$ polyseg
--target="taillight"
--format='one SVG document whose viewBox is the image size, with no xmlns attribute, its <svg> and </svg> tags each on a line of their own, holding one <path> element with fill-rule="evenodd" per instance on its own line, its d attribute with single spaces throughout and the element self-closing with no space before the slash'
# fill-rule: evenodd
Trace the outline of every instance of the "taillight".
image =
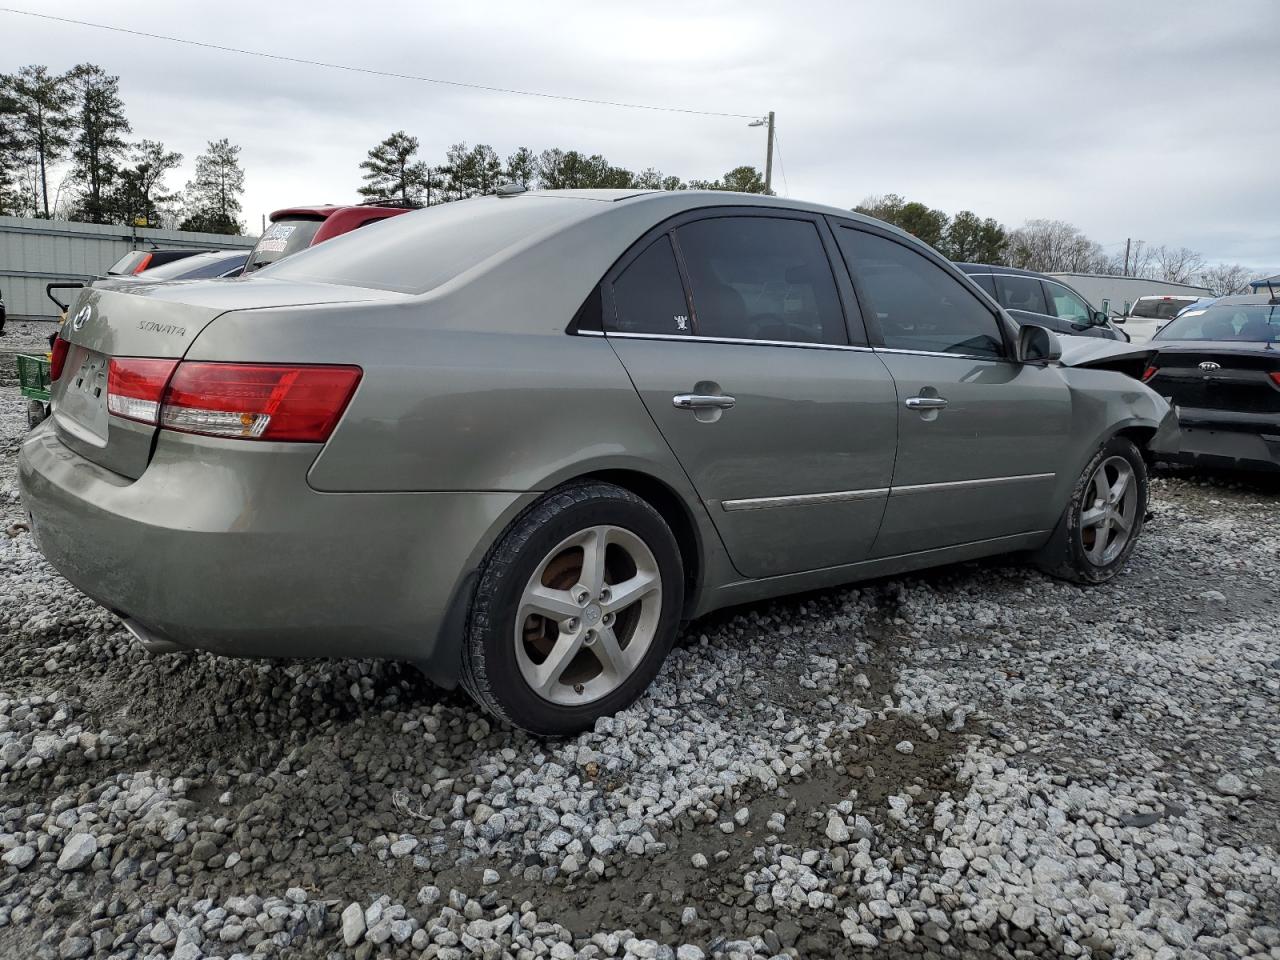
<svg viewBox="0 0 1280 960">
<path fill-rule="evenodd" d="M 148 268 L 154 256 L 150 253 L 146 253 L 139 262 L 132 272 L 134 275 L 139 274 Z"/>
<path fill-rule="evenodd" d="M 108 385 L 107 408 L 109 413 L 123 418 L 153 425 L 158 423 L 160 404 L 166 384 L 179 361 L 171 359 L 128 358 L 110 358 L 108 366 Z"/>
<path fill-rule="evenodd" d="M 1269 374 L 1270 379 L 1278 386 L 1280 386 L 1280 371 L 1276 371 Z"/>
<path fill-rule="evenodd" d="M 358 385 L 363 372 L 356 366 L 307 366 L 193 362 L 180 363 L 164 391 L 160 411 L 160 427 L 210 436 L 276 441 L 323 442 L 328 438 Z"/>
<path fill-rule="evenodd" d="M 50 381 L 57 381 L 63 373 L 70 346 L 69 341 L 61 337 L 57 337 L 53 342 L 50 353 Z"/>
<path fill-rule="evenodd" d="M 1148 365 L 1144 371 L 1141 378 L 1144 383 L 1148 381 L 1154 377 L 1158 371 L 1157 367 L 1153 365 Z"/>
</svg>

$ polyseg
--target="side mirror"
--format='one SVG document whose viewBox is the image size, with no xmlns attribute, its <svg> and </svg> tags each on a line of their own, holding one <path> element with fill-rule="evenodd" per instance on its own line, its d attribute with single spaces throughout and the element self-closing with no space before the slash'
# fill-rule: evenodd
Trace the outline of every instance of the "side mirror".
<svg viewBox="0 0 1280 960">
<path fill-rule="evenodd" d="M 1095 326 L 1106 326 L 1109 318 L 1105 311 L 1098 310 L 1092 312 L 1092 321 Z"/>
<path fill-rule="evenodd" d="M 1032 324 L 1025 324 L 1020 327 L 1017 346 L 1017 358 L 1019 362 L 1026 363 L 1046 364 L 1058 361 L 1061 356 L 1061 344 L 1056 334 L 1044 327 Z"/>
</svg>

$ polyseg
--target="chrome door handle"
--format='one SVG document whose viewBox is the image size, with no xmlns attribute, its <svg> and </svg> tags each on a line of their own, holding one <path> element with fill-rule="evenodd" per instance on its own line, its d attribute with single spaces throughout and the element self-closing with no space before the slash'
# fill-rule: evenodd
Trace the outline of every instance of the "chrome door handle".
<svg viewBox="0 0 1280 960">
<path fill-rule="evenodd" d="M 731 409 L 737 401 L 733 396 L 719 395 L 684 394 L 673 396 L 672 401 L 674 407 L 687 410 L 708 409 Z"/>
<path fill-rule="evenodd" d="M 910 409 L 917 410 L 935 410 L 944 408 L 949 405 L 947 400 L 939 397 L 922 397 L 918 396 L 905 399 L 905 406 Z"/>
</svg>

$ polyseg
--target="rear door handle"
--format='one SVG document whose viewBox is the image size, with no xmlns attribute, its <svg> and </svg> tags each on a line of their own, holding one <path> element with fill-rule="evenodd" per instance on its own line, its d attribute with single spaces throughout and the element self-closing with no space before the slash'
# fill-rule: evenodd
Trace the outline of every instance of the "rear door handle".
<svg viewBox="0 0 1280 960">
<path fill-rule="evenodd" d="M 918 396 L 905 399 L 905 406 L 910 409 L 917 410 L 936 410 L 944 408 L 948 406 L 948 400 L 938 397 L 924 397 Z"/>
<path fill-rule="evenodd" d="M 687 410 L 710 409 L 731 409 L 737 401 L 733 396 L 719 395 L 685 394 L 673 396 L 672 401 L 674 408 Z"/>
</svg>

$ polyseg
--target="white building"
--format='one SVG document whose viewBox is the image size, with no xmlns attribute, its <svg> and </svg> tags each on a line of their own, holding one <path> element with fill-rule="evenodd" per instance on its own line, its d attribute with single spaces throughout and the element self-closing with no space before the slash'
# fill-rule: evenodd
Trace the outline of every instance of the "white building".
<svg viewBox="0 0 1280 960">
<path fill-rule="evenodd" d="M 1206 287 L 1189 284 L 1122 276 L 1080 273 L 1055 273 L 1049 275 L 1061 279 L 1076 290 L 1096 307 L 1104 310 L 1111 316 L 1123 316 L 1128 312 L 1128 307 L 1140 297 L 1153 295 L 1206 297 L 1213 296 L 1212 291 Z"/>
</svg>

